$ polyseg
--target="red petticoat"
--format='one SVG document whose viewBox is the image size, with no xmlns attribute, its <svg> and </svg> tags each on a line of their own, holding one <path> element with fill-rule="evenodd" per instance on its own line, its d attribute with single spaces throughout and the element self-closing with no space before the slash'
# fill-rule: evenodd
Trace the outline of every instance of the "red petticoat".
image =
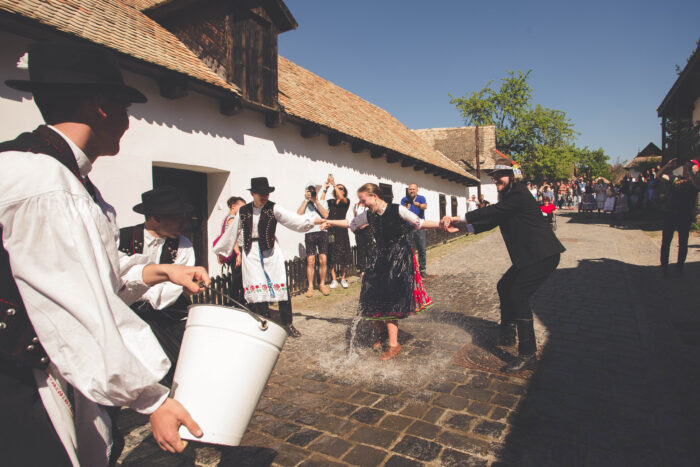
<svg viewBox="0 0 700 467">
<path fill-rule="evenodd" d="M 419 270 L 418 264 L 416 260 L 415 253 L 413 253 L 413 258 L 415 281 L 415 285 L 413 290 L 415 302 L 415 307 L 414 312 L 417 313 L 427 309 L 433 305 L 434 303 L 431 298 L 427 294 Z"/>
</svg>

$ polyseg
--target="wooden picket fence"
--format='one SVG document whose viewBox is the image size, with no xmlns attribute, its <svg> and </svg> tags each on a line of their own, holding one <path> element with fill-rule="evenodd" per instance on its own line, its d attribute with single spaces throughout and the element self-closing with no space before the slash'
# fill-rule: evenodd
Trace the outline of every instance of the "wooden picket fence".
<svg viewBox="0 0 700 467">
<path fill-rule="evenodd" d="M 221 275 L 213 277 L 211 285 L 207 290 L 197 295 L 189 297 L 192 303 L 203 304 L 214 304 L 230 306 L 235 305 L 221 294 L 227 295 L 237 300 L 242 299 L 242 295 L 238 285 L 240 282 L 240 269 L 224 268 Z M 306 258 L 296 257 L 285 262 L 288 280 L 288 289 L 291 296 L 299 295 L 307 290 Z M 461 232 L 450 234 L 440 230 L 427 230 L 427 246 L 432 246 L 458 237 L 465 234 Z M 364 265 L 358 264 L 358 255 L 357 246 L 352 246 L 351 251 L 351 263 L 347 268 L 347 276 L 359 275 Z M 314 286 L 318 286 L 318 260 L 315 264 Z M 331 280 L 330 268 L 328 268 L 325 283 L 329 284 Z M 336 274 L 340 273 L 340 267 L 336 265 Z"/>
</svg>

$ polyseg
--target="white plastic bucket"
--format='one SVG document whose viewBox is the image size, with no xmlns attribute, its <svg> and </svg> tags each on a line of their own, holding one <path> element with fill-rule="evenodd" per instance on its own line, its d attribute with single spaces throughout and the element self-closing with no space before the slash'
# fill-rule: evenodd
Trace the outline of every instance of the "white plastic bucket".
<svg viewBox="0 0 700 467">
<path fill-rule="evenodd" d="M 202 438 L 196 438 L 182 425 L 180 429 L 180 436 L 184 439 L 233 446 L 239 445 L 287 337 L 286 331 L 278 324 L 268 321 L 265 330 L 259 320 L 247 312 L 236 308 L 213 305 L 191 305 L 189 309 L 189 314 L 174 377 L 172 397 L 180 402 L 200 426 L 204 434 Z"/>
</svg>

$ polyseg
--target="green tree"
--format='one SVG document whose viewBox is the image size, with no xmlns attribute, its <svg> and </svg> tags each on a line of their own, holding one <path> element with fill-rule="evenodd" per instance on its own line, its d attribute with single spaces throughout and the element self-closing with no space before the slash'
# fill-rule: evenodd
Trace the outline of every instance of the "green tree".
<svg viewBox="0 0 700 467">
<path fill-rule="evenodd" d="M 605 154 L 603 149 L 591 150 L 587 147 L 582 148 L 575 148 L 575 153 L 574 158 L 576 170 L 576 174 L 586 177 L 586 178 L 603 177 L 609 178 L 611 173 L 609 164 L 608 163 L 609 157 Z"/>
<path fill-rule="evenodd" d="M 573 124 L 563 111 L 532 104 L 532 90 L 528 82 L 531 72 L 516 71 L 507 71 L 508 76 L 502 79 L 499 89 L 492 88 L 492 81 L 480 90 L 461 97 L 450 96 L 450 103 L 455 105 L 467 125 L 496 125 L 496 142 L 499 150 L 521 163 L 527 176 L 535 180 L 565 178 L 572 174 L 579 152 L 574 146 L 575 132 Z"/>
</svg>

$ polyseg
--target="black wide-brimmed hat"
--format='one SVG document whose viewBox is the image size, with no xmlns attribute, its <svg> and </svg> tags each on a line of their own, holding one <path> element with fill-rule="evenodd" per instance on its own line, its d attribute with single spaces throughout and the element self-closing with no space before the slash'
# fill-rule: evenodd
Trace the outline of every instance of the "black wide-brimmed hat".
<svg viewBox="0 0 700 467">
<path fill-rule="evenodd" d="M 270 187 L 267 177 L 256 177 L 251 179 L 251 186 L 248 190 L 253 193 L 262 194 L 268 194 L 275 191 L 275 187 Z"/>
<path fill-rule="evenodd" d="M 490 169 L 486 169 L 485 171 L 488 176 L 491 176 L 499 172 L 511 172 L 515 175 L 520 175 L 521 173 L 519 166 L 516 162 L 509 158 L 499 157 L 495 162 L 494 167 Z"/>
<path fill-rule="evenodd" d="M 5 82 L 9 87 L 19 90 L 32 92 L 69 86 L 93 87 L 97 89 L 119 93 L 133 103 L 144 103 L 147 99 L 142 93 L 132 87 L 125 85 L 115 55 L 101 47 L 61 42 L 37 42 L 29 45 L 28 52 L 28 58 L 29 80 L 6 80 Z"/>
<path fill-rule="evenodd" d="M 142 202 L 134 206 L 133 210 L 138 213 L 148 215 L 190 213 L 193 209 L 192 205 L 184 202 L 175 188 L 171 186 L 162 186 L 141 194 Z"/>
</svg>

